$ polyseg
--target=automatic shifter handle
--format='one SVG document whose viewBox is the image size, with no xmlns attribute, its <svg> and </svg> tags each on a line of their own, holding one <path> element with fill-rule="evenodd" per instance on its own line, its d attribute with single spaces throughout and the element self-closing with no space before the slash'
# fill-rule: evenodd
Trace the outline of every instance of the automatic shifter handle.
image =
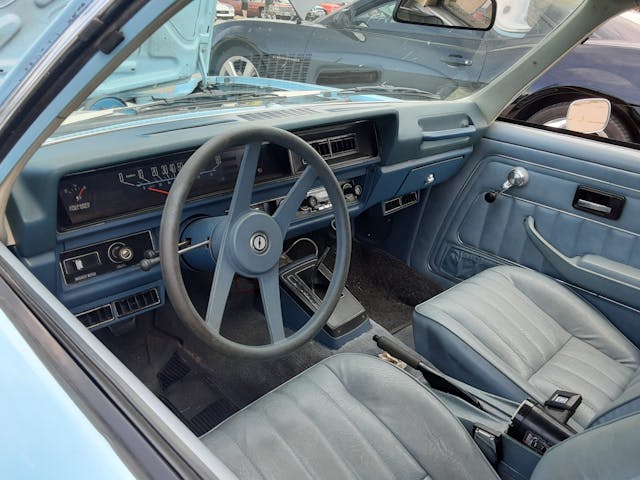
<svg viewBox="0 0 640 480">
<path fill-rule="evenodd" d="M 500 189 L 488 192 L 485 195 L 485 200 L 489 203 L 493 203 L 499 195 L 504 193 L 512 188 L 525 186 L 529 180 L 529 173 L 524 167 L 516 167 L 509 172 L 507 179 L 502 185 Z"/>
<path fill-rule="evenodd" d="M 331 250 L 331 246 L 326 246 L 321 255 L 317 258 L 312 268 L 311 284 L 312 290 L 315 290 L 315 287 L 324 283 L 325 278 L 319 270 L 320 265 L 323 263 L 328 254 Z"/>
</svg>

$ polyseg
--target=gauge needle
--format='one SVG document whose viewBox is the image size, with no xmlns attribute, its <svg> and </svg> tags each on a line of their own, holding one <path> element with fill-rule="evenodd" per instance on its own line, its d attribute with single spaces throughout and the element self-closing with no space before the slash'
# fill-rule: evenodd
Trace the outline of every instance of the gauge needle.
<svg viewBox="0 0 640 480">
<path fill-rule="evenodd" d="M 169 193 L 168 191 L 152 187 L 148 187 L 147 190 L 159 193 L 166 195 L 170 194 Z"/>
<path fill-rule="evenodd" d="M 83 186 L 76 197 L 76 201 L 80 202 L 79 201 L 82 199 L 82 196 L 86 189 L 86 186 Z"/>
</svg>

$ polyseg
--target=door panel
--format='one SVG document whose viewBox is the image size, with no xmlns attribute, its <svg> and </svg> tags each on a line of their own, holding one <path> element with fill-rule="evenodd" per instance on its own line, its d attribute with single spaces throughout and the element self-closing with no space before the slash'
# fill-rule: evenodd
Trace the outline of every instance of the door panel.
<svg viewBox="0 0 640 480">
<path fill-rule="evenodd" d="M 521 265 L 542 272 L 569 284 L 566 271 L 562 273 L 545 257 L 532 241 L 525 227 L 525 219 L 531 216 L 540 235 L 560 253 L 585 268 L 587 282 L 571 278 L 579 285 L 570 285 L 602 311 L 638 345 L 640 338 L 640 295 L 629 294 L 628 286 L 599 280 L 603 265 L 611 266 L 618 279 L 640 275 L 640 155 L 638 151 L 525 127 L 498 122 L 486 133 L 458 180 L 444 184 L 433 198 L 438 205 L 450 204 L 450 208 L 437 225 L 425 218 L 420 230 L 425 233 L 427 228 L 438 231 L 431 241 L 422 242 L 422 251 L 413 251 L 412 260 L 417 268 L 454 283 L 469 277 L 491 266 L 503 264 Z M 581 185 L 624 197 L 625 204 L 617 221 L 573 207 L 576 191 Z M 500 187 L 515 166 L 525 167 L 531 176 L 527 186 L 510 190 L 491 203 L 485 201 L 485 193 Z M 583 258 L 584 254 L 599 256 Z"/>
</svg>

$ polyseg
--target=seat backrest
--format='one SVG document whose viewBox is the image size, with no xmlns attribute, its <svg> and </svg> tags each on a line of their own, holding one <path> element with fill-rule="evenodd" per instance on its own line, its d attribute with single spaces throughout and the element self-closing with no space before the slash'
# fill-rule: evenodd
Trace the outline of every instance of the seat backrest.
<svg viewBox="0 0 640 480">
<path fill-rule="evenodd" d="M 610 480 L 640 478 L 640 414 L 635 414 L 587 430 L 572 437 L 554 447 L 545 454 L 536 467 L 532 476 L 532 480 L 562 479 L 571 480 L 583 479 L 598 480 Z"/>
</svg>

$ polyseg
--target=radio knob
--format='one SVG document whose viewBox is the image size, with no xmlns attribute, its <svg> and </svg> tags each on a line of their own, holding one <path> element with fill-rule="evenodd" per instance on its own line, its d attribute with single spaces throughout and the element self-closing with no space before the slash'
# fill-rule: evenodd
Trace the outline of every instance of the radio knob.
<svg viewBox="0 0 640 480">
<path fill-rule="evenodd" d="M 308 196 L 307 198 L 307 202 L 308 206 L 312 208 L 312 209 L 317 207 L 318 203 L 318 201 L 316 197 L 314 196 Z"/>
</svg>

